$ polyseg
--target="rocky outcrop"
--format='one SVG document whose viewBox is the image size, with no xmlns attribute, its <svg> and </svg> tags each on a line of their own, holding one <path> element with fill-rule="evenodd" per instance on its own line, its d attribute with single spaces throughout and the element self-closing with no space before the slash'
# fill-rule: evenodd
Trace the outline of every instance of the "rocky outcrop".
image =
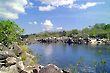
<svg viewBox="0 0 110 73">
<path fill-rule="evenodd" d="M 36 68 L 33 69 L 33 73 L 71 73 L 69 71 L 63 70 L 62 69 L 57 67 L 57 66 L 53 64 L 49 64 L 45 66 L 41 66 L 41 65 L 36 67 Z"/>
<path fill-rule="evenodd" d="M 37 39 L 38 42 L 43 43 L 55 43 L 60 42 L 70 44 L 88 44 L 95 45 L 106 44 L 110 44 L 110 40 L 106 39 L 90 38 L 81 38 L 75 37 L 77 38 L 67 37 L 58 37 L 60 38 L 52 37 L 48 37 L 50 38 L 45 38 Z"/>
<path fill-rule="evenodd" d="M 7 49 L 7 48 L 1 51 L 0 52 L 0 73 L 70 73 L 66 71 L 65 71 L 60 68 L 59 69 L 56 65 L 50 64 L 49 64 L 45 66 L 39 65 L 37 64 L 31 65 L 32 62 L 35 57 L 36 56 L 34 56 L 31 54 L 25 51 L 24 53 L 21 48 L 17 45 L 14 45 L 14 47 L 9 49 Z M 23 57 L 23 61 L 22 59 Z"/>
<path fill-rule="evenodd" d="M 8 66 L 13 65 L 17 63 L 17 59 L 13 57 L 8 57 L 6 60 L 6 66 Z"/>
<path fill-rule="evenodd" d="M 40 69 L 39 73 L 63 73 L 63 71 L 55 65 L 51 64 L 48 64 L 48 65 Z"/>
<path fill-rule="evenodd" d="M 8 48 L 2 45 L 0 45 L 1 50 L 0 53 L 0 73 L 32 73 L 31 70 L 32 72 L 33 68 L 29 69 L 27 69 L 29 66 L 32 66 L 28 64 L 28 66 L 27 68 L 27 65 L 23 64 L 26 62 L 24 61 L 22 61 L 20 53 L 21 55 L 23 51 L 22 50 L 18 45 L 15 44 L 10 47 L 12 48 Z M 31 62 L 32 60 L 34 57 L 34 56 L 25 51 L 24 54 L 25 52 L 25 57 L 30 59 Z"/>
</svg>

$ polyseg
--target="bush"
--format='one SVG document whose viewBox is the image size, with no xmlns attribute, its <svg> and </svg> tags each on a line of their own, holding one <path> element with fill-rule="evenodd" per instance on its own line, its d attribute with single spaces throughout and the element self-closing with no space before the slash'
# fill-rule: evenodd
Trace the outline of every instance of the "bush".
<svg viewBox="0 0 110 73">
<path fill-rule="evenodd" d="M 0 43 L 1 43 L 6 46 L 8 47 L 9 45 L 16 41 L 19 36 L 23 31 L 24 30 L 19 27 L 18 26 L 15 22 L 8 20 L 0 20 Z"/>
</svg>

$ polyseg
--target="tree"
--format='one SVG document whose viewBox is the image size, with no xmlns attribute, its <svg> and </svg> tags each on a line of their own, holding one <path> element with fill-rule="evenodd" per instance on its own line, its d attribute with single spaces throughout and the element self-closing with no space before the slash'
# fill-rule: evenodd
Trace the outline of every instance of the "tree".
<svg viewBox="0 0 110 73">
<path fill-rule="evenodd" d="M 68 37 L 72 37 L 76 36 L 79 32 L 77 29 L 74 29 L 70 31 L 67 31 L 67 35 Z"/>
<path fill-rule="evenodd" d="M 1 43 L 6 46 L 8 47 L 9 45 L 16 41 L 19 36 L 23 31 L 24 30 L 19 27 L 18 26 L 15 22 L 8 20 L 0 20 L 0 43 Z"/>
</svg>

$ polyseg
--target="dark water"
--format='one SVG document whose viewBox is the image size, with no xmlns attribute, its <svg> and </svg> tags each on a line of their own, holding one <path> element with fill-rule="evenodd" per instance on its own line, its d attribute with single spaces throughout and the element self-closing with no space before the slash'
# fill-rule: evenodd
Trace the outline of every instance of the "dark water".
<svg viewBox="0 0 110 73">
<path fill-rule="evenodd" d="M 89 45 L 70 45 L 61 43 L 47 44 L 36 43 L 36 44 L 29 45 L 29 46 L 32 50 L 34 54 L 36 54 L 40 55 L 39 62 L 41 64 L 45 65 L 49 63 L 51 63 L 55 64 L 60 67 L 62 68 L 69 67 L 70 64 L 74 66 L 79 62 L 80 62 L 80 69 L 83 70 L 84 70 L 83 68 L 89 69 L 89 68 L 93 70 L 94 71 L 93 73 L 101 73 L 98 71 L 102 70 L 103 71 L 107 71 L 105 72 L 110 73 L 110 46 L 106 45 L 91 46 Z M 103 62 L 103 61 L 107 63 L 103 65 L 103 69 L 102 66 L 100 67 L 101 64 L 99 64 Z M 97 63 L 96 67 L 94 69 L 94 65 Z M 89 72 L 91 73 L 93 72 Z"/>
</svg>

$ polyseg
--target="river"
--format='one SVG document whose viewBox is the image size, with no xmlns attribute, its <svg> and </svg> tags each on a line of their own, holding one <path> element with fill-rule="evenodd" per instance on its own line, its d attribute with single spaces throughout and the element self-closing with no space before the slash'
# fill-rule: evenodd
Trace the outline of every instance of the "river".
<svg viewBox="0 0 110 73">
<path fill-rule="evenodd" d="M 102 71 L 107 71 L 105 72 L 110 73 L 110 46 L 106 45 L 72 45 L 61 43 L 55 43 L 47 44 L 39 43 L 35 43 L 37 44 L 33 44 L 29 45 L 29 49 L 30 47 L 35 55 L 36 54 L 40 56 L 39 58 L 39 62 L 40 64 L 45 65 L 51 63 L 55 64 L 60 67 L 62 68 L 66 68 L 64 67 L 68 68 L 71 65 L 75 66 L 78 62 L 80 62 L 80 66 L 79 64 L 81 70 L 83 70 L 85 67 L 88 71 L 89 69 L 89 68 L 95 72 L 93 73 L 101 73 L 99 72 L 101 68 L 99 65 L 101 65 L 101 63 L 105 63 L 105 62 L 107 63 L 103 65 Z M 97 62 L 97 64 L 95 68 L 94 67 Z M 90 73 L 92 73 L 91 71 Z"/>
</svg>

